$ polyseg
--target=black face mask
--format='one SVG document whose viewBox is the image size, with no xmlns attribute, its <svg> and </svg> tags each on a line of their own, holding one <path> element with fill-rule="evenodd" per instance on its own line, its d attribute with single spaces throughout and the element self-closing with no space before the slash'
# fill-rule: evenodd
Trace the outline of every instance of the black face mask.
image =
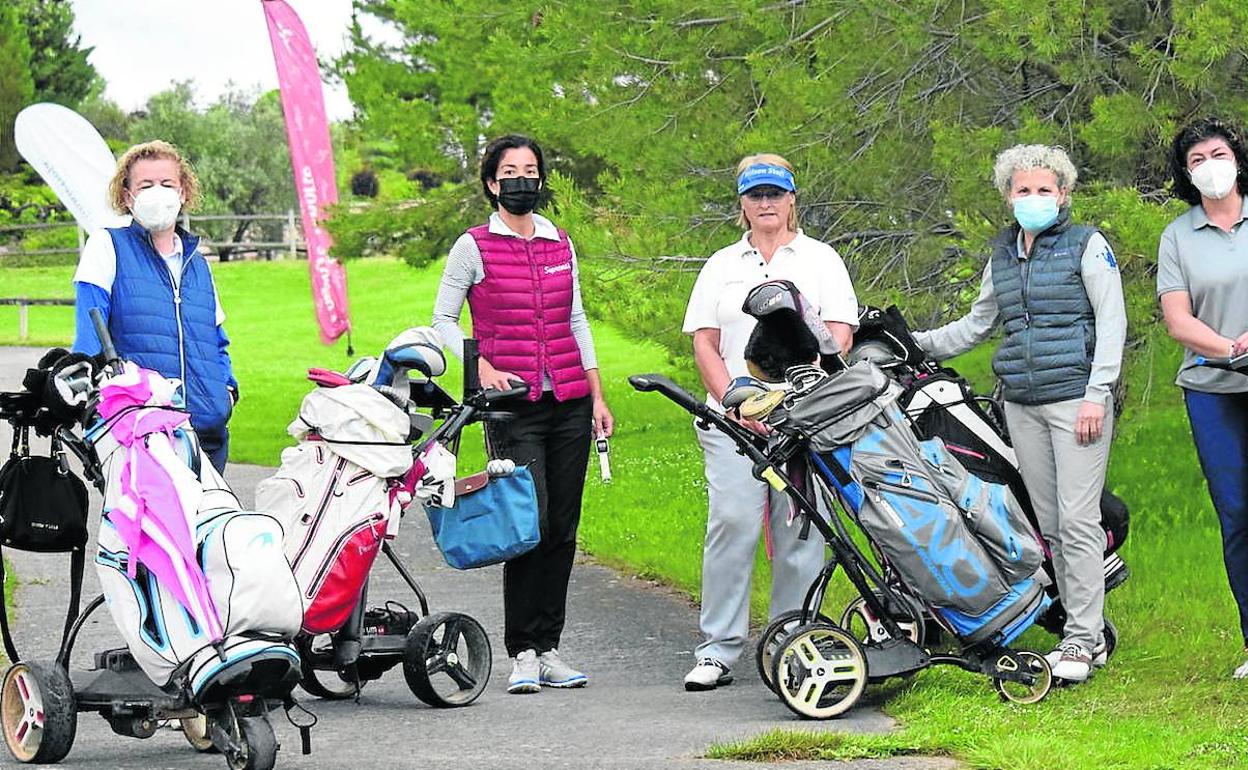
<svg viewBox="0 0 1248 770">
<path fill-rule="evenodd" d="M 497 180 L 499 185 L 498 202 L 508 212 L 515 215 L 523 215 L 532 212 L 537 205 L 540 195 L 540 179 L 535 177 L 511 177 Z"/>
</svg>

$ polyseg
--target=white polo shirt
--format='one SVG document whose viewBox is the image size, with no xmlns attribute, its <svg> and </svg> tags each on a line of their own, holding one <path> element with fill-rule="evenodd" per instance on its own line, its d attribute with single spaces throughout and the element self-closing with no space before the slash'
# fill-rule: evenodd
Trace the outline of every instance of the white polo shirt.
<svg viewBox="0 0 1248 770">
<path fill-rule="evenodd" d="M 770 262 L 765 262 L 759 252 L 750 244 L 748 230 L 739 241 L 714 253 L 703 266 L 693 289 L 683 324 L 683 333 L 692 334 L 699 329 L 707 328 L 720 330 L 719 352 L 725 363 L 730 378 L 748 375 L 743 352 L 757 321 L 741 310 L 749 290 L 768 280 L 787 280 L 792 282 L 811 305 L 818 308 L 822 320 L 841 322 L 856 328 L 858 324 L 858 302 L 843 260 L 831 246 L 799 232 L 791 242 L 777 249 Z M 708 394 L 708 404 L 718 406 Z"/>
</svg>

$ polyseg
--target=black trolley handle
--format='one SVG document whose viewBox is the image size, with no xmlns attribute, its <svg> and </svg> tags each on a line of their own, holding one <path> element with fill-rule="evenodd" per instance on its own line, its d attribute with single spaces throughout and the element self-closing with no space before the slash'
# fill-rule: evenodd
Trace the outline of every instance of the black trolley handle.
<svg viewBox="0 0 1248 770">
<path fill-rule="evenodd" d="M 480 411 L 497 401 L 515 397 L 522 397 L 530 393 L 526 384 L 518 384 L 511 388 L 501 391 L 481 388 L 478 366 L 479 358 L 479 342 L 473 338 L 466 338 L 463 343 L 463 392 L 460 406 L 452 408 L 452 415 L 438 426 L 420 446 L 427 446 L 429 441 L 437 441 L 445 444 L 458 436 L 461 430 L 476 419 Z"/>
<path fill-rule="evenodd" d="M 704 424 L 712 426 L 728 435 L 737 446 L 737 451 L 753 462 L 753 473 L 757 478 L 770 484 L 780 492 L 789 485 L 789 481 L 767 453 L 759 448 L 755 434 L 711 408 L 665 376 L 658 374 L 642 374 L 628 377 L 630 384 L 637 390 L 643 392 L 658 392 L 687 411 Z"/>
<path fill-rule="evenodd" d="M 102 350 L 105 360 L 105 365 L 113 375 L 121 373 L 121 362 L 101 311 L 97 308 L 90 308 L 89 314 L 96 333 L 101 343 Z"/>
</svg>

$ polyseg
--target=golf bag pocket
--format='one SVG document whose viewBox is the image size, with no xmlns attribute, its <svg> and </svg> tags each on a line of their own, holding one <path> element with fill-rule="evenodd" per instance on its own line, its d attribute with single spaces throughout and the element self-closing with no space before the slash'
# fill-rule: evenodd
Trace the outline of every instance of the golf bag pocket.
<svg viewBox="0 0 1248 770">
<path fill-rule="evenodd" d="M 539 512 L 534 484 L 528 468 L 521 466 L 509 475 L 470 477 L 481 482 L 462 489 L 458 481 L 455 502 L 451 507 L 425 506 L 434 539 L 448 564 L 457 569 L 469 569 L 491 565 L 517 557 L 535 548 L 540 540 Z"/>
<path fill-rule="evenodd" d="M 200 650 L 210 645 L 212 641 L 207 632 L 197 624 L 170 591 L 163 587 L 142 564 L 137 565 L 134 578 L 127 574 L 129 555 L 124 544 L 113 526 L 105 518 L 100 527 L 95 565 L 108 610 L 134 658 L 147 676 L 159 687 L 168 687 L 178 667 Z"/>
<path fill-rule="evenodd" d="M 283 531 L 277 520 L 266 514 L 226 510 L 214 516 L 209 513 L 198 526 L 199 557 L 209 584 L 210 592 L 226 635 L 259 630 L 291 639 L 300 630 L 302 615 L 302 604 L 297 583 L 283 551 Z"/>
<path fill-rule="evenodd" d="M 951 455 L 941 438 L 920 442 L 924 459 L 932 468 L 934 479 L 941 484 L 964 514 L 966 523 L 1010 584 L 1032 577 L 1041 566 L 1044 558 L 1043 549 L 1021 506 L 1007 486 L 985 481 L 969 471 Z"/>
<path fill-rule="evenodd" d="M 856 451 L 852 455 L 851 473 L 863 490 L 863 501 L 858 513 L 859 523 L 906 583 L 933 605 L 952 608 L 971 615 L 978 615 L 986 611 L 1008 593 L 1009 589 L 996 565 L 963 522 L 961 512 L 921 469 L 898 458 Z"/>
<path fill-rule="evenodd" d="M 379 513 L 355 523 L 344 531 L 327 548 L 314 551 L 318 558 L 305 558 L 295 573 L 300 576 L 305 606 L 302 629 L 311 634 L 332 632 L 342 626 L 359 600 L 365 582 L 384 540 L 385 526 L 384 516 Z"/>
<path fill-rule="evenodd" d="M 1005 486 L 986 482 L 969 473 L 957 500 L 966 515 L 967 523 L 982 545 L 1011 584 L 1031 577 L 1041 568 L 1044 556 L 1041 546 L 1015 499 Z"/>
<path fill-rule="evenodd" d="M 337 630 L 346 620 L 361 595 L 365 581 L 385 539 L 398 519 L 397 504 L 391 500 L 386 479 L 331 451 L 320 441 L 305 441 L 282 452 L 282 464 L 276 475 L 259 483 L 256 493 L 257 507 L 283 521 L 285 532 L 284 551 L 295 573 L 303 608 L 302 630 L 315 634 Z"/>
<path fill-rule="evenodd" d="M 205 514 L 196 530 L 197 554 L 206 577 L 216 613 L 227 634 L 256 633 L 289 638 L 298 632 L 302 609 L 293 576 L 281 548 L 281 528 L 273 517 L 230 509 L 217 515 Z M 212 637 L 192 617 L 173 594 L 142 563 L 136 566 L 134 578 L 128 575 L 129 552 L 107 516 L 101 524 L 95 562 L 108 609 L 133 656 L 150 679 L 160 687 L 168 686 L 179 668 L 206 648 L 211 651 Z"/>
</svg>

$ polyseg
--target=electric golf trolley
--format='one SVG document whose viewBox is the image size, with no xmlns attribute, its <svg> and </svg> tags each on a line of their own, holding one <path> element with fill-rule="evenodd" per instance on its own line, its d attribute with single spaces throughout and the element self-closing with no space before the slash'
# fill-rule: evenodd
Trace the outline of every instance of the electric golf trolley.
<svg viewBox="0 0 1248 770">
<path fill-rule="evenodd" d="M 488 684 L 492 663 L 491 646 L 486 632 L 474 618 L 460 612 L 431 612 L 427 596 L 386 539 L 379 549 L 416 599 L 418 612 L 392 599 L 368 609 L 368 580 L 364 584 L 359 600 L 342 626 L 328 633 L 301 633 L 296 639 L 302 666 L 301 688 L 317 697 L 336 700 L 357 697 L 362 687 L 401 663 L 407 685 L 414 695 L 428 705 L 442 708 L 466 706 L 478 698 Z M 463 395 L 459 403 L 433 380 L 439 372 L 415 357 L 400 361 L 390 350 L 383 354 L 394 367 L 418 369 L 424 377 L 408 383 L 406 398 L 413 457 L 418 457 L 435 442 L 457 455 L 462 430 L 473 422 L 508 420 L 512 414 L 500 410 L 496 403 L 527 394 L 527 386 L 514 387 L 506 391 L 482 390 L 477 375 L 477 341 L 469 338 L 465 342 Z M 362 378 L 350 372 L 342 374 L 313 370 L 308 377 L 322 387 L 337 387 Z M 405 372 L 394 381 L 408 381 Z"/>
<path fill-rule="evenodd" d="M 187 741 L 199 752 L 220 752 L 233 770 L 268 770 L 274 766 L 278 746 L 268 714 L 272 709 L 294 706 L 289 694 L 299 679 L 299 658 L 283 633 L 233 632 L 172 667 L 169 682 L 162 688 L 146 673 L 130 646 L 94 652 L 90 670 L 68 670 L 77 639 L 86 622 L 106 601 L 103 593 L 75 615 L 82 570 L 78 568 L 70 616 L 54 661 L 16 660 L 6 669 L 0 689 L 0 720 L 8 750 L 22 763 L 57 763 L 73 748 L 79 712 L 99 712 L 116 734 L 137 738 L 150 738 L 165 720 L 180 720 Z M 107 459 L 102 464 L 96 444 L 122 417 L 100 418 L 101 393 L 91 372 L 64 383 L 86 400 L 81 420 L 54 420 L 53 439 L 81 460 L 87 480 L 104 495 L 110 476 Z M 0 417 L 24 433 L 38 424 L 47 428 L 49 412 L 42 393 L 25 391 L 0 394 Z M 91 313 L 105 353 L 104 375 L 119 379 L 123 369 L 98 310 Z M 174 430 L 179 448 L 186 451 L 176 459 L 196 466 L 202 461 L 205 478 L 211 468 L 199 452 L 197 439 L 184 421 L 185 429 Z M 164 637 L 165 645 L 187 629 L 165 629 L 161 608 L 148 606 L 148 624 L 133 633 Z M 134 588 L 135 601 L 172 601 L 153 575 L 139 563 L 137 579 L 149 581 L 144 589 Z M 122 410 L 130 414 L 153 412 L 180 413 L 177 409 L 139 405 Z M 124 572 L 129 553 L 115 552 L 112 567 Z M 184 609 L 173 607 L 167 611 L 181 614 L 187 627 L 202 632 Z M 309 750 L 307 724 L 300 726 L 305 753 Z M 71 473 L 63 451 L 58 455 L 63 474 Z M 228 515 L 219 519 L 218 531 L 229 528 Z M 228 489 L 213 489 L 234 501 Z"/>
<path fill-rule="evenodd" d="M 951 665 L 988 676 L 1002 699 L 1031 704 L 1046 697 L 1054 681 L 1045 657 L 1031 650 L 1013 650 L 1007 645 L 1049 605 L 1039 585 L 1030 585 L 1000 601 L 1010 607 L 1008 620 L 968 634 L 943 618 L 909 586 L 900 581 L 886 558 L 878 569 L 854 541 L 844 520 L 862 524 L 833 477 L 844 472 L 831 470 L 832 455 L 812 448 L 810 436 L 799 430 L 777 432 L 778 438 L 768 443 L 699 400 L 662 375 L 648 374 L 628 378 L 637 391 L 658 392 L 692 414 L 703 428 L 721 430 L 736 442 L 739 452 L 752 461 L 754 476 L 786 494 L 804 519 L 825 539 L 833 554 L 809 589 L 803 607 L 775 618 L 758 641 L 756 660 L 762 680 L 790 709 L 802 717 L 823 719 L 838 716 L 853 706 L 869 684 L 912 674 L 935 664 Z M 838 566 L 858 592 L 838 624 L 818 611 Z M 952 652 L 936 652 L 927 645 L 934 623 L 959 642 Z M 816 386 L 838 377 L 821 371 L 814 374 Z M 826 518 L 818 512 L 816 494 L 823 498 L 830 513 Z M 853 621 L 870 619 L 865 630 Z M 779 400 L 763 396 L 775 407 Z M 883 384 L 882 373 L 873 379 Z"/>
</svg>

